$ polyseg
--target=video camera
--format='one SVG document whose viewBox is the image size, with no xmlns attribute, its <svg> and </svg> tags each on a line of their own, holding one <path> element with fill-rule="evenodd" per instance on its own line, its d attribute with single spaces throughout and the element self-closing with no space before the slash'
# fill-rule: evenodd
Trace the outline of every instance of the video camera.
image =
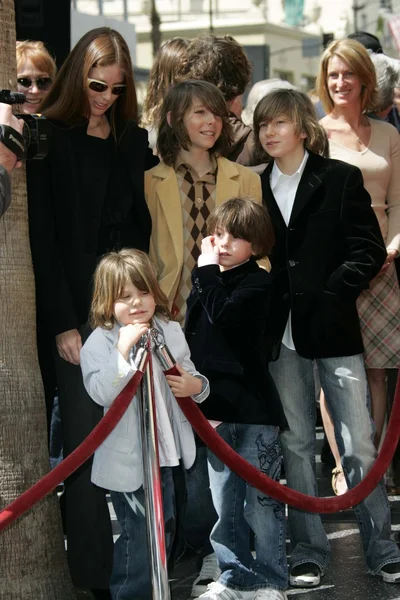
<svg viewBox="0 0 400 600">
<path fill-rule="evenodd" d="M 46 118 L 39 114 L 16 114 L 15 116 L 24 121 L 23 136 L 24 149 L 21 148 L 19 144 L 16 144 L 16 152 L 13 148 L 9 148 L 17 155 L 18 159 L 42 159 L 47 155 L 48 149 L 48 140 L 49 126 Z M 25 94 L 4 89 L 0 91 L 0 102 L 11 105 L 16 104 L 22 104 L 26 101 Z M 18 154 L 18 148 L 20 151 Z"/>
</svg>

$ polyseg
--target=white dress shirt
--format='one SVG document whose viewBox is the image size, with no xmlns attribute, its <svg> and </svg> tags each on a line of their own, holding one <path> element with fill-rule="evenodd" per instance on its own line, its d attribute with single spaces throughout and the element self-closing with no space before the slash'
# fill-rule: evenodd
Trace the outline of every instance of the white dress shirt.
<svg viewBox="0 0 400 600">
<path fill-rule="evenodd" d="M 306 150 L 304 157 L 296 172 L 291 175 L 287 175 L 281 172 L 275 161 L 270 176 L 270 184 L 272 192 L 286 224 L 288 226 L 290 219 L 298 186 L 300 182 L 309 155 Z M 291 312 L 290 312 L 284 333 L 282 343 L 291 350 L 295 350 L 295 347 L 292 336 L 291 317 Z"/>
</svg>

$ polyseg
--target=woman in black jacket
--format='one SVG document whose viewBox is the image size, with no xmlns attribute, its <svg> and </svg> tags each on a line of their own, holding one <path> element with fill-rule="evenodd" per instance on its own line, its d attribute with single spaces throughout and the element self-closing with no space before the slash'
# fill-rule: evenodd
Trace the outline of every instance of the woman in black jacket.
<svg viewBox="0 0 400 600">
<path fill-rule="evenodd" d="M 88 397 L 83 386 L 79 364 L 80 348 L 91 330 L 87 324 L 91 291 L 91 280 L 99 257 L 108 251 L 126 246 L 148 251 L 151 223 L 144 197 L 144 171 L 159 162 L 148 149 L 147 132 L 137 126 L 137 103 L 130 54 L 126 43 L 119 33 L 108 28 L 98 28 L 84 35 L 65 61 L 41 110 L 51 123 L 49 154 L 43 161 L 31 163 L 28 173 L 28 192 L 31 244 L 37 291 L 38 325 L 41 333 L 54 348 L 57 382 L 64 441 L 64 457 L 73 451 L 91 431 L 101 417 L 101 411 Z M 107 597 L 112 558 L 112 536 L 104 491 L 90 483 L 91 460 L 65 481 L 65 524 L 68 540 L 68 559 L 74 584 L 81 588 L 91 588 L 99 598 Z"/>
</svg>

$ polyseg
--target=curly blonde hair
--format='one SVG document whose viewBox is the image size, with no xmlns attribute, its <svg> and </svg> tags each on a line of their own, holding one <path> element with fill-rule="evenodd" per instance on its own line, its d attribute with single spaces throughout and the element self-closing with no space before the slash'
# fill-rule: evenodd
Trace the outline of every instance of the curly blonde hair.
<svg viewBox="0 0 400 600">
<path fill-rule="evenodd" d="M 117 252 L 110 252 L 103 256 L 98 265 L 94 274 L 94 288 L 90 314 L 90 322 L 93 328 L 99 326 L 106 329 L 112 329 L 116 323 L 114 315 L 114 304 L 120 298 L 127 281 L 131 281 L 139 290 L 148 292 L 153 296 L 156 306 L 155 313 L 167 319 L 172 318 L 168 306 L 168 301 L 161 289 L 157 280 L 156 271 L 147 254 L 137 249 L 125 248 Z"/>
</svg>

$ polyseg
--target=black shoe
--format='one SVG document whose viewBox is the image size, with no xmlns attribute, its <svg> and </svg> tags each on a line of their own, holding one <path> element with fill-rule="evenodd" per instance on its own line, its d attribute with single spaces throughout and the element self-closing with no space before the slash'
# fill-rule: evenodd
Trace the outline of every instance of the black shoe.
<svg viewBox="0 0 400 600">
<path fill-rule="evenodd" d="M 378 573 L 382 578 L 385 583 L 400 583 L 400 561 L 397 562 L 389 563 L 383 566 Z"/>
<path fill-rule="evenodd" d="M 335 467 L 336 463 L 327 439 L 326 435 L 324 435 L 324 438 L 323 443 L 321 449 L 321 462 L 330 466 Z"/>
<path fill-rule="evenodd" d="M 290 586 L 295 587 L 317 587 L 320 583 L 321 575 L 321 571 L 317 564 L 311 562 L 308 562 L 297 565 L 290 569 Z"/>
</svg>

